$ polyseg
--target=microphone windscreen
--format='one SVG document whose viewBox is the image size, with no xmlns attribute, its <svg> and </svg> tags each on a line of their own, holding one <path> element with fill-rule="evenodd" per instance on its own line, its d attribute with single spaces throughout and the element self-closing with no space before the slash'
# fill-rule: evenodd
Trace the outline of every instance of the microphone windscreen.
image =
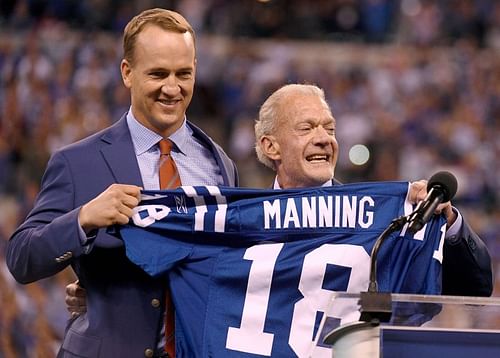
<svg viewBox="0 0 500 358">
<path fill-rule="evenodd" d="M 457 191 L 458 185 L 456 177 L 451 173 L 447 171 L 441 171 L 434 174 L 429 180 L 427 186 L 427 191 L 430 191 L 431 188 L 439 186 L 443 191 L 443 202 L 446 202 L 452 199 L 455 195 Z"/>
</svg>

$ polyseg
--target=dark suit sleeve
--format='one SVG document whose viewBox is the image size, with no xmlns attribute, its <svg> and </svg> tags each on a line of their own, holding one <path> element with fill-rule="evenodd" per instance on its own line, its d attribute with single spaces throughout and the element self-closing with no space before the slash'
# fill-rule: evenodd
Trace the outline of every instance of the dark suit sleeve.
<svg viewBox="0 0 500 358">
<path fill-rule="evenodd" d="M 21 283 L 29 283 L 55 274 L 62 270 L 71 263 L 73 258 L 80 256 L 83 252 L 83 248 L 79 239 L 78 215 L 79 209 L 74 207 L 74 190 L 68 163 L 61 153 L 54 155 L 50 160 L 42 181 L 42 186 L 34 207 L 26 220 L 14 233 L 10 239 L 7 248 L 6 260 L 9 269 L 17 281 Z"/>
<path fill-rule="evenodd" d="M 466 222 L 464 218 L 462 226 L 456 235 L 445 239 L 443 258 L 443 295 L 484 296 L 490 296 L 493 291 L 491 258 L 485 244 Z"/>
</svg>

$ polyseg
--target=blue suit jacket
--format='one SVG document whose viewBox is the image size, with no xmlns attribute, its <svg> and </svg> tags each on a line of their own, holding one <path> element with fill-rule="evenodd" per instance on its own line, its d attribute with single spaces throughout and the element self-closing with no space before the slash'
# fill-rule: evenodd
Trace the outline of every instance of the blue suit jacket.
<svg viewBox="0 0 500 358">
<path fill-rule="evenodd" d="M 51 157 L 44 175 L 40 192 L 33 209 L 26 220 L 12 236 L 8 244 L 7 261 L 11 273 L 20 283 L 29 283 L 55 274 L 71 264 L 81 283 L 87 290 L 87 313 L 69 322 L 58 357 L 144 357 L 147 349 L 155 350 L 157 336 L 163 321 L 162 316 L 166 284 L 166 280 L 162 278 L 153 279 L 126 258 L 122 241 L 106 233 L 105 229 L 99 230 L 90 254 L 85 254 L 78 236 L 78 209 L 114 183 L 124 183 L 142 186 L 142 181 L 128 127 L 124 116 L 114 125 L 94 135 L 60 150 Z M 220 168 L 226 186 L 236 186 L 238 182 L 236 167 L 222 149 L 197 127 L 188 123 L 197 138 L 206 144 L 212 151 Z"/>
<path fill-rule="evenodd" d="M 443 286 L 442 293 L 444 295 L 483 296 L 491 296 L 493 289 L 493 281 L 491 260 L 490 255 L 486 246 L 480 238 L 472 229 L 467 222 L 463 218 L 463 223 L 459 231 L 456 235 L 446 239 L 444 244 L 443 255 L 443 273 L 442 282 Z"/>
</svg>

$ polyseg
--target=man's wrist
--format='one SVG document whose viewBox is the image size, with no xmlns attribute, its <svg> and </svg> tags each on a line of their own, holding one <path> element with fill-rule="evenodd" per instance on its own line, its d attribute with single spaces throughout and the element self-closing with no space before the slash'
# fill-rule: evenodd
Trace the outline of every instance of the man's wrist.
<svg viewBox="0 0 500 358">
<path fill-rule="evenodd" d="M 453 211 L 456 216 L 456 218 L 452 224 L 448 227 L 446 231 L 445 238 L 453 240 L 457 235 L 462 227 L 463 221 L 462 215 L 460 213 L 455 207 L 451 207 Z"/>
<path fill-rule="evenodd" d="M 79 239 L 81 244 L 84 249 L 85 254 L 89 253 L 92 248 L 93 244 L 98 232 L 98 229 L 92 229 L 87 232 L 83 228 L 80 223 L 80 219 L 78 216 L 78 223 Z"/>
</svg>

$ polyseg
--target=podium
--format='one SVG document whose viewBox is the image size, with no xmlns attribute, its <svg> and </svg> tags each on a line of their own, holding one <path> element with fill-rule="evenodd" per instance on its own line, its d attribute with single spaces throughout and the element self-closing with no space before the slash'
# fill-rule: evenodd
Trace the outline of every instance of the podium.
<svg viewBox="0 0 500 358">
<path fill-rule="evenodd" d="M 389 322 L 381 322 L 375 318 L 367 321 L 359 321 L 360 300 L 361 294 L 334 292 L 315 336 L 315 344 L 310 357 L 325 357 L 325 347 L 331 347 L 332 357 L 339 358 L 351 357 L 362 358 L 421 358 L 426 357 L 481 358 L 500 357 L 500 298 L 490 298 L 455 296 L 442 296 L 403 294 L 390 294 L 392 313 Z M 358 311 L 358 318 L 354 319 L 354 310 Z M 334 317 L 348 317 L 337 321 Z"/>
</svg>

